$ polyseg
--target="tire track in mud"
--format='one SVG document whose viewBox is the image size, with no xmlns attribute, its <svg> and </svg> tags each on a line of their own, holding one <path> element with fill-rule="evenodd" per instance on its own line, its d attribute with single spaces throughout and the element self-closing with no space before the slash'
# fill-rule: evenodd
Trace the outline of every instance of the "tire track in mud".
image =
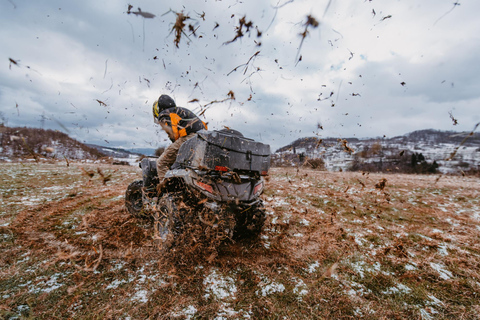
<svg viewBox="0 0 480 320">
<path fill-rule="evenodd" d="M 107 190 L 95 189 L 80 192 L 58 201 L 48 203 L 21 211 L 12 222 L 10 228 L 14 234 L 15 242 L 26 250 L 31 250 L 35 255 L 46 254 L 55 257 L 53 263 L 60 260 L 70 260 L 75 261 L 82 265 L 97 259 L 101 250 L 102 259 L 111 259 L 122 258 L 133 261 L 154 253 L 151 238 L 151 227 L 146 220 L 143 224 L 129 215 L 125 210 L 123 198 L 115 199 L 122 190 L 122 186 L 115 186 Z"/>
</svg>

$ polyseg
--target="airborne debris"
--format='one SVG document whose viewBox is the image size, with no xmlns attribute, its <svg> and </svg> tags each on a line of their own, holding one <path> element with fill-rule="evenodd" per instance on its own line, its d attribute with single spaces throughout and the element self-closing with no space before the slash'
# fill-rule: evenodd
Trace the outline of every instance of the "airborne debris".
<svg viewBox="0 0 480 320">
<path fill-rule="evenodd" d="M 106 103 L 98 99 L 94 99 L 101 105 L 99 106 L 103 106 L 105 107 L 108 105 Z"/>
<path fill-rule="evenodd" d="M 349 51 L 350 55 L 349 60 L 353 59 L 354 55 L 354 53 L 348 49 L 347 50 Z"/>
<path fill-rule="evenodd" d="M 387 180 L 386 178 L 382 178 L 375 186 L 375 188 L 383 191 L 386 186 Z"/>
<path fill-rule="evenodd" d="M 304 24 L 305 27 L 304 31 L 299 35 L 301 36 L 301 40 L 297 53 L 295 60 L 298 63 L 299 60 L 297 59 L 300 53 L 301 48 L 303 44 L 304 40 L 308 34 L 309 33 L 308 29 L 310 26 L 314 28 L 316 28 L 318 27 L 320 23 L 311 15 L 307 15 L 307 19 L 305 23 Z"/>
<path fill-rule="evenodd" d="M 350 153 L 350 154 L 354 153 L 354 149 L 353 149 L 347 145 L 348 143 L 349 142 L 345 139 L 339 139 L 339 141 L 345 152 Z"/>
<path fill-rule="evenodd" d="M 295 66 L 300 62 L 302 61 L 303 57 L 301 54 L 297 61 L 295 65 Z"/>
<path fill-rule="evenodd" d="M 13 63 L 14 65 L 19 66 L 18 64 L 19 60 L 18 61 L 11 58 L 9 58 L 10 64 L 9 63 L 9 68 L 10 70 Z"/>
<path fill-rule="evenodd" d="M 95 172 L 91 170 L 86 170 L 85 168 L 81 167 L 80 168 L 82 172 L 82 174 L 83 174 L 89 177 L 89 179 L 93 178 L 93 177 L 95 174 Z"/>
<path fill-rule="evenodd" d="M 243 66 L 245 66 L 245 68 L 243 74 L 245 75 L 246 72 L 248 68 L 249 64 L 252 60 L 256 60 L 254 59 L 259 55 L 260 51 L 258 51 L 252 55 L 247 62 L 236 67 L 227 74 L 227 76 L 234 72 L 239 68 Z"/>
<path fill-rule="evenodd" d="M 134 7 L 133 6 L 129 4 L 128 7 L 127 14 L 134 14 L 138 16 L 140 16 L 146 19 L 151 19 L 155 17 L 155 15 L 151 13 L 147 12 L 144 12 L 138 7 L 136 12 L 130 10 Z"/>
<path fill-rule="evenodd" d="M 196 29 L 193 25 L 189 24 L 188 27 L 189 30 L 193 36 L 197 37 L 196 33 L 197 29 L 198 31 L 199 25 Z"/>
<path fill-rule="evenodd" d="M 451 161 L 455 156 L 458 151 L 458 150 L 468 139 L 469 138 L 474 135 L 474 133 L 480 124 L 480 122 L 475 125 L 473 130 L 464 138 L 460 144 L 461 145 L 458 145 L 447 159 L 444 160 L 448 161 Z"/>
<path fill-rule="evenodd" d="M 97 168 L 97 171 L 100 176 L 102 180 L 103 185 L 106 185 L 107 182 L 110 181 L 113 173 L 117 171 L 116 170 L 113 172 L 109 174 L 106 174 L 102 172 L 100 168 Z"/>
<path fill-rule="evenodd" d="M 243 16 L 243 17 L 239 19 L 239 24 L 236 28 L 235 26 L 236 33 L 235 37 L 231 40 L 224 43 L 225 44 L 229 44 L 244 36 L 244 32 L 249 34 L 251 28 L 253 27 L 253 23 L 252 21 L 248 21 L 246 20 L 246 16 Z M 257 37 L 261 37 L 261 32 L 259 32 L 257 27 Z M 245 26 L 245 32 L 243 29 Z"/>
<path fill-rule="evenodd" d="M 146 78 L 143 78 L 143 81 L 144 79 L 147 83 L 148 88 L 150 88 L 150 80 Z"/>
<path fill-rule="evenodd" d="M 456 125 L 458 125 L 458 120 L 454 118 L 454 117 L 451 111 L 450 110 L 449 115 L 450 117 L 453 122 L 454 127 Z"/>
<path fill-rule="evenodd" d="M 460 4 L 458 1 L 453 3 L 453 7 L 448 11 L 436 20 L 433 25 L 434 25 L 440 20 L 447 15 L 452 11 L 456 8 L 455 7 L 460 5 Z"/>
<path fill-rule="evenodd" d="M 324 12 L 323 16 L 324 18 L 331 4 L 332 0 L 329 0 L 329 1 L 326 7 Z"/>
<path fill-rule="evenodd" d="M 170 33 L 174 31 L 175 31 L 175 36 L 174 43 L 177 48 L 179 48 L 179 44 L 181 39 L 181 35 L 184 34 L 188 39 L 188 37 L 184 31 L 185 25 L 186 27 L 185 21 L 189 19 L 190 19 L 190 17 L 186 15 L 183 14 L 183 12 L 173 12 L 175 13 L 177 17 L 174 25 Z"/>
<path fill-rule="evenodd" d="M 275 9 L 278 9 L 283 7 L 290 3 L 294 2 L 294 0 L 289 0 L 284 3 L 280 5 L 280 1 L 278 2 L 276 6 L 272 7 Z"/>
<path fill-rule="evenodd" d="M 203 10 L 201 14 L 200 14 L 196 12 L 199 17 L 204 21 L 205 21 L 205 15 L 206 15 L 204 11 Z"/>
<path fill-rule="evenodd" d="M 384 17 L 380 20 L 383 21 L 384 21 L 384 20 L 392 18 L 392 15 L 388 15 Z"/>
<path fill-rule="evenodd" d="M 235 100 L 235 95 L 233 91 L 231 89 L 227 94 L 228 98 L 226 98 L 222 100 L 215 100 L 208 103 L 201 107 L 205 108 L 199 113 L 199 116 L 204 115 L 205 111 L 209 109 L 208 107 L 214 104 L 218 103 L 222 103 L 229 100 Z"/>
</svg>

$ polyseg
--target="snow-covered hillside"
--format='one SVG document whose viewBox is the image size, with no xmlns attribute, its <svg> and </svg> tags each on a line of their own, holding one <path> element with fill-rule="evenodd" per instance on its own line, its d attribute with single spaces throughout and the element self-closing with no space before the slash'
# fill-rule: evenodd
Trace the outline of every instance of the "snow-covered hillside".
<svg viewBox="0 0 480 320">
<path fill-rule="evenodd" d="M 57 131 L 32 128 L 12 128 L 2 126 L 0 129 L 0 160 L 6 161 L 11 160 L 29 158 L 36 159 L 40 158 L 57 159 L 61 159 L 84 160 L 88 159 L 95 160 L 106 156 L 105 154 L 93 148 L 87 146 L 74 139 L 70 138 L 67 134 Z"/>
<path fill-rule="evenodd" d="M 298 158 L 321 159 L 325 162 L 325 168 L 330 171 L 347 170 L 356 163 L 385 164 L 400 162 L 403 155 L 422 154 L 429 163 L 437 162 L 439 171 L 445 173 L 459 172 L 461 170 L 478 169 L 480 165 L 480 134 L 461 133 L 429 130 L 423 130 L 410 133 L 403 136 L 391 138 L 361 139 L 354 138 L 350 139 L 338 139 L 330 138 L 326 139 L 312 138 L 306 138 L 300 139 L 276 151 L 274 158 L 281 164 L 294 164 Z"/>
<path fill-rule="evenodd" d="M 82 143 L 70 137 L 66 134 L 58 131 L 35 128 L 15 128 L 0 126 L 0 161 L 9 161 L 21 159 L 27 159 L 36 160 L 40 159 L 81 160 L 91 161 L 94 160 L 105 159 L 116 164 L 124 164 L 137 165 L 137 161 L 142 155 L 138 153 L 134 153 L 120 148 L 115 148 Z"/>
</svg>

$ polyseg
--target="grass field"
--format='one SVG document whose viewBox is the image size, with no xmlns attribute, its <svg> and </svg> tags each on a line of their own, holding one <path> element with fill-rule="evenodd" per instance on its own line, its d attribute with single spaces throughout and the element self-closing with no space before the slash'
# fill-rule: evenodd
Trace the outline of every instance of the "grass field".
<svg viewBox="0 0 480 320">
<path fill-rule="evenodd" d="M 56 164 L 40 163 L 0 163 L 0 318 L 13 319 L 348 319 L 480 319 L 480 181 L 479 177 L 368 174 L 275 168 L 271 170 L 264 196 L 267 212 L 267 221 L 260 240 L 252 243 L 230 243 L 220 248 L 217 256 L 212 261 L 202 260 L 189 266 L 177 265 L 165 260 L 153 242 L 151 224 L 131 217 L 125 212 L 123 195 L 128 184 L 141 176 L 137 167 L 60 162 Z"/>
</svg>

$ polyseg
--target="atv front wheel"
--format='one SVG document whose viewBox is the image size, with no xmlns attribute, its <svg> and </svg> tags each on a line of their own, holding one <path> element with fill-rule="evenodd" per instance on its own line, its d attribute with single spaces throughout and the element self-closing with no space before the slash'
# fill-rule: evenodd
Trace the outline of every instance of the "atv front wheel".
<svg viewBox="0 0 480 320">
<path fill-rule="evenodd" d="M 125 206 L 128 212 L 132 215 L 138 218 L 144 218 L 143 211 L 143 203 L 142 196 L 143 180 L 138 180 L 131 183 L 127 188 L 125 195 Z"/>
</svg>

